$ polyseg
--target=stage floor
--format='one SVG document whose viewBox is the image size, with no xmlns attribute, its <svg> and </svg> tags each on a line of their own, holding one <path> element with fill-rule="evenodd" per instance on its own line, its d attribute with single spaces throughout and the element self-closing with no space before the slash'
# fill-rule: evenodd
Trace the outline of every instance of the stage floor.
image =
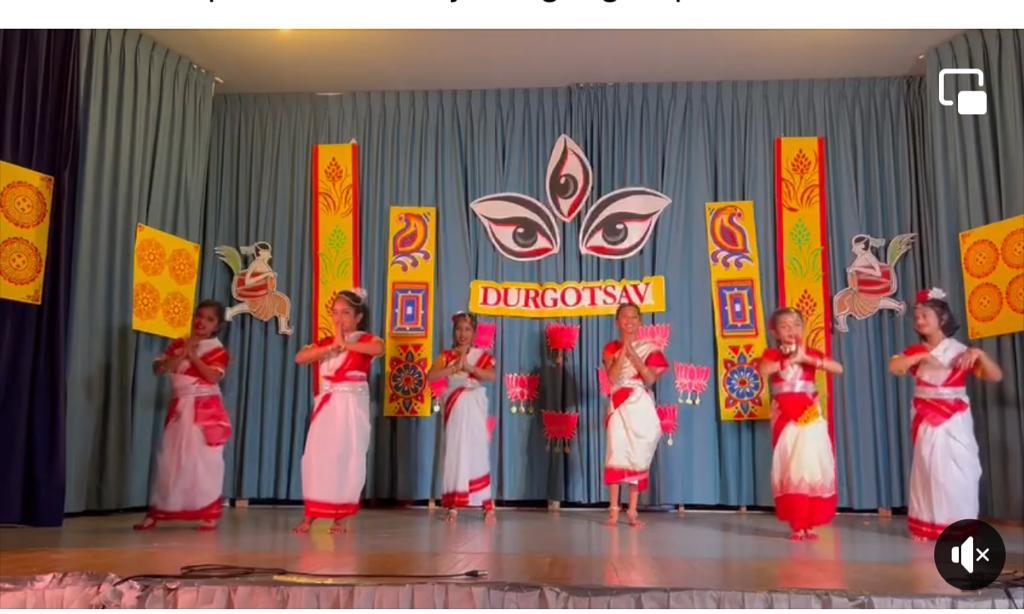
<svg viewBox="0 0 1024 614">
<path fill-rule="evenodd" d="M 441 509 L 364 510 L 354 521 L 352 534 L 329 536 L 326 522 L 305 537 L 292 534 L 291 529 L 301 518 L 301 508 L 256 507 L 227 510 L 218 532 L 200 532 L 188 525 L 168 524 L 144 533 L 129 528 L 143 516 L 132 514 L 71 518 L 59 529 L 0 528 L 3 577 L 34 576 L 56 572 L 97 572 L 121 576 L 176 573 L 183 565 L 206 563 L 276 567 L 305 572 L 387 575 L 392 574 L 455 573 L 477 568 L 488 571 L 487 583 L 584 589 L 694 589 L 751 593 L 807 591 L 911 598 L 965 596 L 944 582 L 933 565 L 933 544 L 913 542 L 907 535 L 905 518 L 882 518 L 872 515 L 841 515 L 812 542 L 789 542 L 787 529 L 770 514 L 724 512 L 644 513 L 645 528 L 605 527 L 603 510 L 500 510 L 495 524 L 485 523 L 478 512 L 463 512 L 455 526 L 445 523 Z M 1024 527 L 1002 525 L 997 526 L 1007 546 L 1006 570 L 1024 570 Z M 351 581 L 360 584 L 397 584 L 406 580 L 377 578 Z"/>
</svg>

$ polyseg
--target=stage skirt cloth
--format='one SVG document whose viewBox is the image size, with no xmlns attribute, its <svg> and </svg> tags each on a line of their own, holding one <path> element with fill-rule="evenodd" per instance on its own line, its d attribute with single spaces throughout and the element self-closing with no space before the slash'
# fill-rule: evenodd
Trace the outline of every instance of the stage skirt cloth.
<svg viewBox="0 0 1024 614">
<path fill-rule="evenodd" d="M 488 417 L 488 404 L 485 390 L 476 379 L 461 373 L 449 377 L 450 390 L 446 398 L 444 407 L 445 441 L 443 461 L 443 488 L 442 505 L 446 508 L 482 507 L 486 509 L 493 509 L 491 490 L 489 442 L 487 421 Z M 493 365 L 493 359 L 480 349 L 472 348 L 466 359 L 479 368 L 488 368 Z"/>
<path fill-rule="evenodd" d="M 225 466 L 223 456 L 224 445 L 230 434 L 230 428 L 217 385 L 198 383 L 195 377 L 176 373 L 171 375 L 174 393 L 156 463 L 155 479 L 151 494 L 149 516 L 159 520 L 217 520 L 222 514 L 222 491 Z"/>
<path fill-rule="evenodd" d="M 642 383 L 630 381 L 613 388 L 606 424 L 607 447 L 604 480 L 606 485 L 623 484 L 635 484 L 640 491 L 647 490 L 650 466 L 662 433 L 660 422 L 653 399 Z"/>
<path fill-rule="evenodd" d="M 771 481 L 777 517 L 780 521 L 788 523 L 794 532 L 827 524 L 834 518 L 837 506 L 835 458 L 827 424 L 816 399 L 812 400 L 803 394 L 778 394 L 773 402 L 773 451 Z"/>
<path fill-rule="evenodd" d="M 306 518 L 340 519 L 358 513 L 360 497 L 366 480 L 366 463 L 370 434 L 368 385 L 364 379 L 359 381 L 326 382 L 323 390 L 316 398 L 301 464 L 302 484 Z"/>
</svg>

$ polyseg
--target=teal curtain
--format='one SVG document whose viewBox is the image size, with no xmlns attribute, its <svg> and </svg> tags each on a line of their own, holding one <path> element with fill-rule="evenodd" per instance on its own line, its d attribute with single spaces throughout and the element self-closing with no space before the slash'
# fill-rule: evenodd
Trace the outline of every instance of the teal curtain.
<svg viewBox="0 0 1024 614">
<path fill-rule="evenodd" d="M 929 169 L 935 182 L 923 212 L 925 283 L 945 288 L 962 323 L 966 313 L 958 236 L 963 230 L 1024 214 L 1024 30 L 972 31 L 928 52 L 928 95 L 924 107 L 928 110 Z M 971 342 L 964 327 L 959 336 L 972 345 L 977 345 L 1000 363 L 1004 371 L 1004 381 L 997 385 L 972 383 L 970 392 L 983 469 L 982 488 L 982 510 L 1000 517 L 1024 519 L 1024 337 L 1021 333 Z M 983 116 L 960 116 L 954 108 L 938 105 L 938 72 L 947 68 L 978 68 L 984 71 L 989 113 Z M 978 89 L 977 79 L 947 77 L 947 97 L 962 89 Z"/>
<path fill-rule="evenodd" d="M 81 170 L 75 242 L 68 373 L 67 424 L 67 490 L 65 508 L 68 512 L 141 506 L 147 502 L 150 470 L 166 404 L 166 383 L 151 374 L 152 359 L 166 341 L 131 331 L 132 269 L 135 226 L 140 222 L 197 242 L 203 238 L 205 185 L 214 81 L 183 58 L 135 31 L 82 31 L 81 36 Z"/>
<path fill-rule="evenodd" d="M 674 327 L 669 360 L 714 364 L 704 217 L 706 201 L 755 200 L 765 310 L 776 306 L 773 143 L 777 136 L 825 136 L 832 287 L 843 287 L 851 237 L 861 231 L 884 237 L 917 231 L 923 238 L 898 271 L 906 300 L 923 284 L 939 283 L 932 268 L 943 259 L 946 273 L 958 278 L 955 254 L 934 253 L 965 227 L 956 207 L 940 206 L 933 174 L 939 171 L 931 81 L 914 78 L 889 79 L 612 85 L 520 90 L 215 96 L 211 122 L 181 123 L 166 144 L 202 158 L 183 143 L 199 141 L 209 125 L 209 163 L 188 176 L 190 189 L 206 170 L 205 195 L 171 201 L 150 192 L 130 205 L 111 197 L 90 243 L 106 269 L 80 264 L 87 295 L 75 308 L 77 336 L 71 375 L 84 393 L 69 426 L 69 492 L 78 509 L 142 505 L 167 391 L 147 370 L 162 342 L 129 331 L 129 230 L 139 218 L 202 243 L 200 294 L 229 302 L 230 271 L 212 255 L 214 246 L 272 242 L 281 289 L 292 297 L 295 335 L 279 337 L 274 326 L 244 317 L 230 325 L 224 337 L 233 361 L 223 387 L 236 432 L 228 448 L 227 496 L 266 499 L 300 499 L 299 464 L 311 405 L 309 372 L 293 364 L 296 350 L 309 341 L 311 146 L 355 140 L 360 144 L 361 274 L 374 306 L 372 329 L 381 334 L 386 288 L 386 230 L 390 205 L 427 205 L 439 207 L 435 351 L 450 340 L 449 314 L 466 306 L 471 279 L 514 280 L 602 279 L 662 274 L 667 278 L 668 311 L 651 319 Z M 672 199 L 645 251 L 619 264 L 580 255 L 576 242 L 579 220 L 565 226 L 561 253 L 537 263 L 514 263 L 498 256 L 466 205 L 480 195 L 514 190 L 542 197 L 547 159 L 554 140 L 564 131 L 581 144 L 593 163 L 598 195 L 632 184 L 660 189 Z M 910 319 L 882 313 L 835 337 L 835 354 L 848 370 L 836 383 L 836 439 L 841 505 L 861 509 L 905 506 L 909 468 L 909 383 L 887 375 L 886 358 L 915 341 Z M 569 455 L 545 451 L 539 417 L 510 415 L 501 381 L 490 387 L 492 411 L 500 417 L 492 452 L 496 497 L 506 501 L 553 499 L 590 503 L 602 501 L 603 415 L 595 377 L 602 345 L 613 337 L 611 318 L 583 319 L 580 344 L 566 362 L 564 405 L 581 412 L 580 431 Z M 646 504 L 769 504 L 770 433 L 767 423 L 720 423 L 713 392 L 697 407 L 682 405 L 675 445 L 660 447 Z M 366 496 L 372 499 L 420 500 L 439 495 L 440 419 L 385 419 L 380 414 L 380 367 L 371 379 L 373 430 Z M 553 371 L 542 356 L 544 322 L 502 320 L 495 349 L 501 372 Z M 987 461 L 1020 459 L 1020 437 L 982 437 Z M 1021 502 L 993 495 L 996 482 L 985 483 L 984 512 L 1019 518 Z M 1008 422 L 1020 426 L 1019 379 L 1001 387 Z M 129 165 L 134 159 L 87 151 L 85 166 Z M 1010 165 L 1001 143 L 987 154 L 993 164 Z M 657 389 L 661 402 L 675 402 L 668 378 Z M 1019 106 L 1001 121 L 1020 131 Z M 976 209 L 986 223 L 1001 218 L 995 208 Z M 189 104 L 208 110 L 210 100 L 195 93 Z M 86 197 L 95 207 L 112 189 Z M 989 402 L 978 392 L 976 414 Z"/>
</svg>

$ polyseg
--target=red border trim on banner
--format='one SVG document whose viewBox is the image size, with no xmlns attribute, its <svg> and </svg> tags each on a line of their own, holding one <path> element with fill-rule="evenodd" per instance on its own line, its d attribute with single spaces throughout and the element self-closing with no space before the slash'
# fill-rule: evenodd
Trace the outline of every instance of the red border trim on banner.
<svg viewBox="0 0 1024 614">
<path fill-rule="evenodd" d="M 832 358 L 832 297 L 830 283 L 830 272 L 828 268 L 828 244 L 828 210 L 826 194 L 825 160 L 825 141 L 824 137 L 818 137 L 819 166 L 819 190 L 822 214 L 820 231 L 822 239 L 822 282 L 825 296 L 823 308 L 826 356 Z M 826 407 L 828 428 L 834 447 L 834 387 L 833 383 L 834 377 L 826 377 L 828 396 L 828 402 Z"/>
</svg>

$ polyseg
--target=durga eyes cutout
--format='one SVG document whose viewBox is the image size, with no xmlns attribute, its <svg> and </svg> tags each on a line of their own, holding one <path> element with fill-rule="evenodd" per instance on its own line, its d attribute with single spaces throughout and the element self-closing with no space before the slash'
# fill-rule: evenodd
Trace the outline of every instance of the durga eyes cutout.
<svg viewBox="0 0 1024 614">
<path fill-rule="evenodd" d="M 560 237 L 556 221 L 550 210 L 538 201 L 522 194 L 504 193 L 484 197 L 473 202 L 470 206 L 481 220 L 492 242 L 499 251 L 508 258 L 519 261 L 531 261 L 541 259 L 558 252 L 560 247 Z"/>
<path fill-rule="evenodd" d="M 659 217 L 671 201 L 666 195 L 647 188 L 623 188 L 602 197 L 584 217 L 580 234 L 579 246 L 582 253 L 609 259 L 624 259 L 637 253 L 647 242 Z"/>
<path fill-rule="evenodd" d="M 561 135 L 556 142 L 549 160 L 546 187 L 550 207 L 524 194 L 506 193 L 484 196 L 469 205 L 480 219 L 496 249 L 511 260 L 532 261 L 545 258 L 559 251 L 561 242 L 556 215 L 565 223 L 572 221 L 581 210 L 591 193 L 593 182 L 592 168 L 581 148 L 568 135 Z M 642 249 L 651 236 L 658 218 L 671 201 L 667 196 L 649 188 L 631 187 L 617 190 L 601 198 L 584 216 L 578 244 L 582 253 L 608 259 L 622 259 L 632 256 Z"/>
</svg>

